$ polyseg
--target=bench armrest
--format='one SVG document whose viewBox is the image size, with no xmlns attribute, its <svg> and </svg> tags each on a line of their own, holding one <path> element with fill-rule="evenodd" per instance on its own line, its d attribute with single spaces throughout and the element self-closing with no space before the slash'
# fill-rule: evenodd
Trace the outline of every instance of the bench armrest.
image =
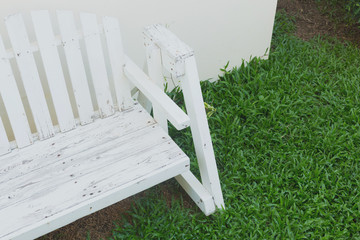
<svg viewBox="0 0 360 240">
<path fill-rule="evenodd" d="M 186 128 L 190 125 L 190 120 L 186 113 L 173 101 L 164 92 L 164 91 L 151 81 L 151 80 L 132 60 L 125 56 L 126 60 L 126 64 L 124 68 L 124 72 L 126 76 L 155 106 L 159 107 L 167 114 L 167 118 L 174 126 L 178 130 Z"/>
<path fill-rule="evenodd" d="M 185 60 L 190 57 L 194 56 L 194 52 L 192 48 L 182 41 L 174 34 L 165 27 L 159 24 L 155 24 L 146 27 L 143 32 L 145 39 L 145 45 L 149 46 L 153 44 L 161 49 L 161 55 L 162 63 L 166 70 L 170 72 L 174 76 L 177 78 L 185 75 Z"/>
</svg>

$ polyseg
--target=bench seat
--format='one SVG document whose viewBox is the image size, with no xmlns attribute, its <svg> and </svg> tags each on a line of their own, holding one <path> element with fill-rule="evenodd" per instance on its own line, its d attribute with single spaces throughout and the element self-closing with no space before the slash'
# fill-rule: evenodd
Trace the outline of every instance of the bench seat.
<svg viewBox="0 0 360 240">
<path fill-rule="evenodd" d="M 135 104 L 131 109 L 122 112 L 118 112 L 108 118 L 95 120 L 92 124 L 77 127 L 76 129 L 43 141 L 37 141 L 32 146 L 21 149 L 15 149 L 10 153 L 0 157 L 0 239 L 31 239 L 37 236 L 39 232 L 49 232 L 134 194 L 189 170 L 189 159 L 165 132 L 139 104 Z"/>
</svg>

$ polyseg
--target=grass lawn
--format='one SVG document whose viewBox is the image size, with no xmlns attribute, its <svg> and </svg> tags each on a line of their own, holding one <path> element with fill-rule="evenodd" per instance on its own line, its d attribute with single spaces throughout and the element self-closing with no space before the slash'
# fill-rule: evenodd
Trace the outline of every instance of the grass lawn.
<svg viewBox="0 0 360 240">
<path fill-rule="evenodd" d="M 127 217 L 113 230 L 113 239 L 360 239 L 360 52 L 358 48 L 329 38 L 317 38 L 310 41 L 303 41 L 291 35 L 294 27 L 291 19 L 281 13 L 277 14 L 270 58 L 266 61 L 253 59 L 250 63 L 231 70 L 224 69 L 219 81 L 214 83 L 204 82 L 202 86 L 205 101 L 216 109 L 209 121 L 227 210 L 205 217 L 195 206 L 190 209 L 184 207 L 181 200 L 174 200 L 170 209 L 164 199 L 160 197 L 159 188 L 154 188 L 150 197 L 138 201 Z M 189 131 L 177 132 L 171 128 L 171 133 L 179 144 L 191 158 L 195 159 Z M 170 94 L 181 103 L 181 94 Z M 179 186 L 174 182 L 174 191 L 179 191 Z M 193 160 L 192 170 L 197 167 Z"/>
</svg>

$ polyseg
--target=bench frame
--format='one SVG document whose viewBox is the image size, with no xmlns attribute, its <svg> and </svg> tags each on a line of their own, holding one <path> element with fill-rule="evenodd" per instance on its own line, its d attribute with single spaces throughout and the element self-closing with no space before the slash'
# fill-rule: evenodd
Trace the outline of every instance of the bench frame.
<svg viewBox="0 0 360 240">
<path fill-rule="evenodd" d="M 180 40 L 172 33 L 161 25 L 154 25 L 146 27 L 144 31 L 148 70 L 150 78 L 160 87 L 163 88 L 164 84 L 163 70 L 164 68 L 171 73 L 173 79 L 178 80 L 182 89 L 187 112 L 190 119 L 190 125 L 201 176 L 202 183 L 190 172 L 177 176 L 176 179 L 185 190 L 204 213 L 208 215 L 215 211 L 215 206 L 220 209 L 225 208 L 218 174 L 214 152 L 201 90 L 199 76 L 195 59 L 194 52 L 190 47 Z M 154 118 L 167 132 L 167 114 L 161 106 L 154 105 Z"/>
<path fill-rule="evenodd" d="M 203 212 L 207 215 L 212 214 L 217 208 L 225 209 L 215 157 L 201 91 L 200 82 L 193 50 L 167 29 L 160 25 L 152 25 L 144 29 L 144 37 L 148 72 L 148 76 L 124 54 L 121 49 L 117 49 L 123 58 L 113 54 L 109 55 L 111 64 L 123 66 L 114 75 L 120 79 L 114 79 L 118 98 L 118 103 L 123 103 L 116 108 L 124 110 L 128 109 L 131 104 L 131 97 L 130 92 L 123 91 L 116 84 L 126 85 L 126 89 L 130 89 L 130 81 L 140 92 L 139 102 L 143 96 L 149 100 L 142 103 L 150 110 L 152 105 L 154 118 L 163 129 L 168 132 L 168 120 L 179 130 L 190 126 L 201 176 L 201 182 L 196 178 L 190 170 L 174 177 Z M 115 200 L 118 201 L 153 186 L 153 182 L 159 183 L 171 177 L 171 172 L 170 175 L 151 176 L 147 182 L 131 189 L 131 191 L 114 192 L 95 198 L 91 203 L 87 202 L 78 207 L 75 214 L 64 212 L 62 217 L 46 222 L 41 221 L 38 226 L 33 227 L 29 232 L 25 229 L 15 236 L 14 239 L 29 239 L 37 237 L 70 223 L 82 217 L 112 204 Z M 164 70 L 170 73 L 173 79 L 178 80 L 183 91 L 187 115 L 163 92 L 164 84 Z M 8 152 L 17 147 L 24 147 L 25 145 L 18 141 L 8 142 L 2 121 L 0 117 L 0 155 Z M 0 38 L 0 65 L 0 69 L 4 70 L 7 63 L 10 59 L 20 57 L 13 49 L 5 49 Z M 29 134 L 29 143 L 47 138 L 37 134 Z M 30 54 L 41 51 L 41 45 L 35 42 L 31 44 Z M 72 129 L 64 129 L 60 126 L 55 126 L 54 131 L 50 135 L 60 132 L 65 132 Z M 55 37 L 54 45 L 57 46 L 66 44 L 60 37 Z M 100 31 L 107 33 L 107 29 L 100 25 Z M 114 39 L 121 42 L 120 36 L 115 34 Z M 100 111 L 96 114 L 102 118 L 105 113 Z M 3 73 L 0 78 L 6 78 L 7 71 Z M 75 124 L 86 124 L 77 119 Z M 0 94 L 7 94 L 4 90 L 0 90 Z M 48 14 L 40 11 L 39 15 Z M 85 37 L 80 34 L 78 39 Z M 108 42 L 109 49 L 112 44 Z"/>
</svg>

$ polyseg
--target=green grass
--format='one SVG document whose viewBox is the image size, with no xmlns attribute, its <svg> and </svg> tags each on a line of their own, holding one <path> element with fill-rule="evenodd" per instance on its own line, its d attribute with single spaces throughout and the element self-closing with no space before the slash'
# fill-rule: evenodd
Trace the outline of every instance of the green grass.
<svg viewBox="0 0 360 240">
<path fill-rule="evenodd" d="M 295 29 L 291 19 L 281 14 L 277 14 L 271 53 L 268 61 L 253 59 L 250 63 L 228 71 L 224 69 L 219 81 L 214 83 L 206 82 L 202 83 L 204 100 L 216 109 L 209 120 L 226 206 L 225 211 L 206 217 L 195 207 L 188 209 L 184 207 L 181 200 L 173 200 L 171 208 L 167 207 L 165 200 L 161 196 L 159 188 L 154 188 L 148 198 L 137 201 L 129 216 L 120 222 L 113 232 L 113 239 L 360 239 L 360 57 L 360 49 L 329 38 L 316 38 L 310 41 L 303 41 L 290 34 Z M 177 132 L 171 128 L 171 134 L 193 160 L 195 159 L 189 131 Z M 181 103 L 181 94 L 172 92 L 171 96 Z M 174 191 L 180 189 L 175 182 Z M 194 160 L 192 168 L 196 170 L 196 165 Z"/>
</svg>

